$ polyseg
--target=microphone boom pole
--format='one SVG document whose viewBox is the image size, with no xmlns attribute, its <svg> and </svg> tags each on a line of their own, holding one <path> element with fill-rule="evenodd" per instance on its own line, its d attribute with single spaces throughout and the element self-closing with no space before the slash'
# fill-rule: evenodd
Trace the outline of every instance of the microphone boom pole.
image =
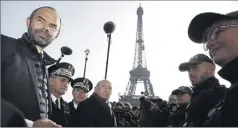
<svg viewBox="0 0 238 128">
<path fill-rule="evenodd" d="M 62 47 L 61 48 L 61 55 L 59 59 L 57 60 L 56 64 L 58 64 L 64 56 L 65 55 L 71 55 L 72 54 L 72 50 L 68 47 L 64 46 Z"/>
<path fill-rule="evenodd" d="M 115 30 L 115 24 L 111 21 L 109 21 L 105 23 L 103 28 L 106 34 L 107 34 L 108 44 L 107 57 L 106 64 L 105 75 L 105 79 L 107 79 L 108 64 L 109 58 L 110 49 L 111 41 L 111 35 L 114 30 Z"/>
<path fill-rule="evenodd" d="M 56 64 L 58 64 L 64 56 L 64 54 L 61 54 L 60 58 L 57 60 Z"/>
<path fill-rule="evenodd" d="M 107 55 L 106 66 L 105 75 L 105 79 L 107 79 L 107 74 L 108 66 L 109 54 L 110 50 L 111 38 L 111 34 L 109 34 L 107 35 L 108 41 L 108 46 Z"/>
</svg>

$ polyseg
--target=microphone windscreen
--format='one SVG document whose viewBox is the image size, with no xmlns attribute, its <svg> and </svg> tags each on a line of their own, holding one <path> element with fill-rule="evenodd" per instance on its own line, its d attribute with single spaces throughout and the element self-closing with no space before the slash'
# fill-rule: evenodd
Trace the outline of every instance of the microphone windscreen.
<svg viewBox="0 0 238 128">
<path fill-rule="evenodd" d="M 105 23 L 103 28 L 106 34 L 110 34 L 114 31 L 116 26 L 115 25 L 112 21 L 109 21 Z"/>
<path fill-rule="evenodd" d="M 72 50 L 68 47 L 64 46 L 61 48 L 61 53 L 65 55 L 71 55 L 72 54 Z"/>
</svg>

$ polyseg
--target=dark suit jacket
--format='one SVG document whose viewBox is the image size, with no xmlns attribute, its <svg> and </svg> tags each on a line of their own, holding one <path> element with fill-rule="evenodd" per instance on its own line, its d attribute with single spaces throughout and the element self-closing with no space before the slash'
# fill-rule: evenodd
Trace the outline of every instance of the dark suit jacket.
<svg viewBox="0 0 238 128">
<path fill-rule="evenodd" d="M 74 107 L 73 101 L 72 101 L 68 103 L 69 111 L 70 109 L 70 114 L 73 114 L 76 110 Z"/>
<path fill-rule="evenodd" d="M 17 39 L 16 39 L 2 35 L 1 36 L 1 90 L 2 98 L 3 98 L 12 104 L 20 110 L 24 115 L 27 119 L 34 121 L 38 119 L 40 119 L 39 98 L 36 90 L 37 88 L 37 76 L 35 67 L 34 62 L 32 59 L 33 56 L 36 56 L 36 54 L 32 52 L 26 42 L 23 38 Z M 44 57 L 45 58 L 49 57 L 45 52 Z M 49 102 L 50 102 L 50 95 L 48 95 Z M 50 107 L 51 109 L 51 103 L 49 103 L 49 109 Z M 48 90 L 48 94 L 49 94 L 49 88 Z"/>
<path fill-rule="evenodd" d="M 21 112 L 11 104 L 5 100 L 1 98 L 1 127 L 26 127 L 26 123 L 23 116 Z"/>
<path fill-rule="evenodd" d="M 64 127 L 69 127 L 71 122 L 70 117 L 70 112 L 67 102 L 65 101 L 61 98 L 60 99 L 60 104 L 61 108 L 59 109 L 56 104 L 52 101 L 52 113 L 50 119 L 60 125 Z"/>
<path fill-rule="evenodd" d="M 115 126 L 114 121 L 114 119 L 112 115 L 109 107 L 106 103 L 101 100 L 99 96 L 94 93 L 87 99 L 83 101 L 77 109 L 75 113 L 73 124 L 74 127 L 111 127 Z"/>
</svg>

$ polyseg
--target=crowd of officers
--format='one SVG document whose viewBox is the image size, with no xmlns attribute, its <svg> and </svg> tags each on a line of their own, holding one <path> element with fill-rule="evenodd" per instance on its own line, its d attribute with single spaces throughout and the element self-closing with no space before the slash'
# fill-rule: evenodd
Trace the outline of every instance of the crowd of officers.
<svg viewBox="0 0 238 128">
<path fill-rule="evenodd" d="M 193 18 L 189 26 L 188 35 L 191 40 L 196 43 L 203 44 L 205 49 L 209 51 L 210 58 L 204 54 L 198 54 L 194 56 L 188 61 L 179 65 L 179 70 L 188 72 L 192 87 L 182 86 L 172 92 L 169 98 L 168 102 L 161 99 L 149 99 L 146 97 L 140 97 L 140 106 L 132 106 L 128 103 L 113 102 L 108 102 L 112 92 L 112 83 L 108 80 L 101 80 L 94 87 L 90 80 L 86 78 L 80 77 L 72 79 L 75 72 L 74 66 L 70 63 L 62 62 L 58 63 L 43 50 L 59 36 L 62 21 L 54 7 L 44 6 L 33 11 L 26 21 L 28 30 L 18 39 L 6 36 L 1 34 L 1 126 L 5 127 L 10 126 L 45 127 L 117 127 L 161 126 L 199 127 L 204 126 L 238 126 L 238 50 L 238 11 L 232 12 L 224 15 L 215 13 L 203 13 L 198 15 Z M 220 85 L 219 81 L 215 76 L 216 68 L 215 64 L 219 65 L 221 69 L 218 73 L 221 77 L 231 83 L 229 89 L 224 85 Z M 67 103 L 62 97 L 68 90 L 68 85 L 71 85 L 73 98 L 71 102 Z M 92 95 L 88 96 L 88 92 L 93 91 Z"/>
<path fill-rule="evenodd" d="M 154 105 L 149 105 L 151 111 L 147 112 L 143 115 L 149 115 L 150 112 L 153 115 L 158 115 L 153 117 L 155 121 L 156 120 L 165 120 L 162 122 L 158 122 L 146 124 L 146 119 L 145 117 L 146 126 L 161 126 L 166 127 L 164 126 L 181 127 L 199 127 L 209 125 L 214 126 L 209 123 L 209 119 L 208 114 L 211 109 L 220 101 L 225 94 L 226 90 L 226 87 L 220 84 L 218 80 L 214 75 L 215 71 L 215 65 L 211 59 L 207 56 L 203 54 L 197 54 L 189 60 L 189 62 L 182 63 L 179 67 L 179 71 L 187 71 L 192 85 L 192 88 L 184 86 L 179 87 L 179 88 L 174 90 L 169 97 L 168 103 L 162 103 L 162 101 L 152 102 L 148 103 Z M 146 102 L 148 102 L 149 98 Z"/>
</svg>

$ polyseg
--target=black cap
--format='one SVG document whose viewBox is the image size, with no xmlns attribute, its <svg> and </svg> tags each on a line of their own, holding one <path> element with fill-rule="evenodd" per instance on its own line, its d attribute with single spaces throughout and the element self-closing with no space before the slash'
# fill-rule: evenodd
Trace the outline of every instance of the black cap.
<svg viewBox="0 0 238 128">
<path fill-rule="evenodd" d="M 192 94 L 193 92 L 191 88 L 186 86 L 181 86 L 177 89 L 175 89 L 172 93 L 172 95 L 176 95 L 180 93 L 180 92 L 185 93 L 187 93 Z"/>
<path fill-rule="evenodd" d="M 75 70 L 73 66 L 73 65 L 70 64 L 65 62 L 63 62 L 53 65 L 52 66 L 48 68 L 49 76 L 53 76 L 53 75 L 65 77 L 69 78 L 71 81 L 72 79 L 73 74 L 74 76 Z"/>
<path fill-rule="evenodd" d="M 77 78 L 75 79 L 71 82 L 72 89 L 73 88 L 80 88 L 86 91 L 87 92 L 91 91 L 93 87 L 93 85 L 91 81 L 89 79 L 85 78 Z"/>
<path fill-rule="evenodd" d="M 220 22 L 218 21 L 229 20 L 238 20 L 238 11 L 234 11 L 224 15 L 224 14 L 215 13 L 209 12 L 199 14 L 193 18 L 191 22 L 190 23 L 188 30 L 188 35 L 191 40 L 196 43 L 203 43 L 203 35 L 205 31 L 215 23 Z"/>
<path fill-rule="evenodd" d="M 136 106 L 133 106 L 132 109 L 133 111 L 138 110 L 140 109 Z"/>
<path fill-rule="evenodd" d="M 182 71 L 187 71 L 189 67 L 189 66 L 194 65 L 195 65 L 199 64 L 203 62 L 207 62 L 212 64 L 215 65 L 212 60 L 213 59 L 211 59 L 207 56 L 204 54 L 198 54 L 196 55 L 191 58 L 190 58 L 189 62 L 185 62 L 179 65 L 179 70 Z"/>
</svg>

